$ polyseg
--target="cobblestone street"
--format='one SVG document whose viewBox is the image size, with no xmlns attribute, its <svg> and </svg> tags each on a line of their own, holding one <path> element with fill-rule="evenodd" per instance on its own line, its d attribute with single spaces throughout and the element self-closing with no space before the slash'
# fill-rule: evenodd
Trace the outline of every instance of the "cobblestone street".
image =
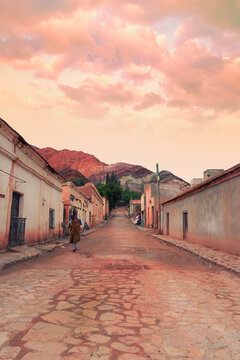
<svg viewBox="0 0 240 360">
<path fill-rule="evenodd" d="M 77 253 L 73 253 L 71 245 L 28 262 L 19 264 L 0 273 L 0 359 L 31 360 L 141 360 L 149 359 L 158 360 L 173 359 L 238 360 L 240 352 L 240 278 L 236 275 L 201 262 L 185 252 L 162 243 L 148 233 L 136 230 L 126 217 L 118 215 L 113 217 L 105 227 L 81 240 Z"/>
</svg>

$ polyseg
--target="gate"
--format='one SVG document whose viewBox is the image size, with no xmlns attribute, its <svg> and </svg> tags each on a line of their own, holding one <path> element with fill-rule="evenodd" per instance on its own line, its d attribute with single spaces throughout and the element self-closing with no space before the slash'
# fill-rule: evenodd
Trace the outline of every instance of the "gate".
<svg viewBox="0 0 240 360">
<path fill-rule="evenodd" d="M 12 217 L 11 218 L 10 233 L 9 240 L 9 244 L 10 246 L 19 245 L 24 243 L 25 235 L 25 230 L 26 218 Z"/>
<path fill-rule="evenodd" d="M 25 234 L 25 230 L 26 218 L 20 218 L 19 215 L 19 207 L 20 199 L 21 195 L 17 192 L 13 192 L 12 202 L 11 215 L 10 231 L 9 236 L 9 246 L 19 245 L 24 243 Z"/>
</svg>

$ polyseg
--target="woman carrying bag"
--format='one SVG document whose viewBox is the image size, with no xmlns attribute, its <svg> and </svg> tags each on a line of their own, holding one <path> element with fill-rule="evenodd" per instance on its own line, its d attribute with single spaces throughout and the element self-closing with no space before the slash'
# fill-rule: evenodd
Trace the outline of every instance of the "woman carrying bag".
<svg viewBox="0 0 240 360">
<path fill-rule="evenodd" d="M 77 221 L 77 217 L 75 214 L 74 219 L 70 228 L 71 232 L 70 237 L 70 243 L 73 243 L 73 252 L 76 252 L 77 250 L 77 244 L 80 240 L 80 234 L 81 226 L 78 220 Z"/>
</svg>

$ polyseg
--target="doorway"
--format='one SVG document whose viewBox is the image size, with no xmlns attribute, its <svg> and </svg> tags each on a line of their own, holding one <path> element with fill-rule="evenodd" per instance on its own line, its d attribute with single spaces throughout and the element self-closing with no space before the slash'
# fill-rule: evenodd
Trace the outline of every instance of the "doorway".
<svg viewBox="0 0 240 360">
<path fill-rule="evenodd" d="M 152 221 L 151 228 L 154 228 L 154 208 L 152 205 Z"/>
<path fill-rule="evenodd" d="M 187 239 L 188 231 L 188 213 L 189 212 L 185 211 L 183 213 L 183 240 Z"/>
<path fill-rule="evenodd" d="M 19 245 L 24 243 L 25 233 L 25 227 L 26 219 L 24 218 L 20 218 L 19 216 L 19 212 L 20 200 L 21 196 L 18 192 L 13 192 L 12 199 L 11 216 L 10 225 L 9 240 L 9 244 L 10 246 Z"/>
<path fill-rule="evenodd" d="M 169 213 L 167 213 L 166 216 L 166 235 L 169 235 Z"/>
</svg>

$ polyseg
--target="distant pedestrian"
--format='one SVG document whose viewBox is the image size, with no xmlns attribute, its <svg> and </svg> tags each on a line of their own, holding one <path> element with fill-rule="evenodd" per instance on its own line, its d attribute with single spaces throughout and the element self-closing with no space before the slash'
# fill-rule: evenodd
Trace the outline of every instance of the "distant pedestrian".
<svg viewBox="0 0 240 360">
<path fill-rule="evenodd" d="M 70 242 L 73 243 L 73 252 L 77 251 L 77 244 L 80 240 L 80 234 L 81 226 L 78 220 L 76 214 L 70 228 L 71 232 L 70 237 Z"/>
</svg>

